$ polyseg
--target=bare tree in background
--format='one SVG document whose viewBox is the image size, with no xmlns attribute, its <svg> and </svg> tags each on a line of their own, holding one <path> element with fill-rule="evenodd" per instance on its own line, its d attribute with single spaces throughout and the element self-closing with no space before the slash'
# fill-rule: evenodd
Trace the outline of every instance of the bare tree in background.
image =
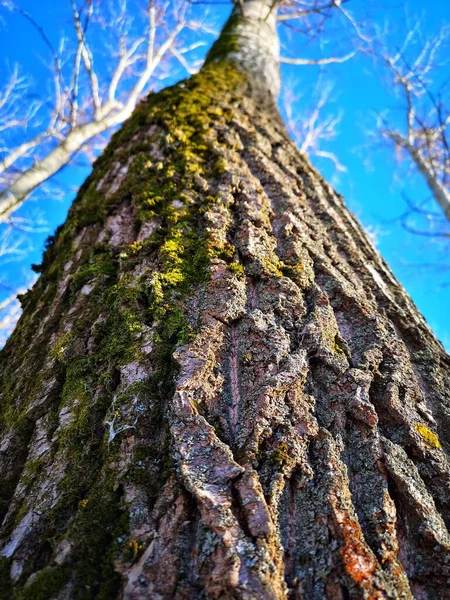
<svg viewBox="0 0 450 600">
<path fill-rule="evenodd" d="M 4 135 L 1 144 L 0 181 L 0 222 L 8 218 L 34 190 L 70 162 L 75 153 L 98 150 L 99 136 L 127 119 L 144 93 L 148 92 L 153 78 L 163 75 L 171 68 L 174 60 L 190 73 L 188 55 L 202 42 L 188 43 L 183 33 L 204 28 L 204 23 L 190 17 L 190 2 L 185 0 L 167 3 L 150 0 L 140 22 L 128 11 L 127 0 L 105 6 L 90 0 L 79 6 L 72 0 L 73 29 L 71 35 L 62 37 L 58 48 L 54 48 L 45 32 L 30 14 L 5 1 L 2 6 L 19 13 L 33 25 L 46 45 L 52 57 L 53 100 L 50 111 L 48 98 L 35 100 L 25 106 L 26 81 L 15 68 L 0 97 L 0 133 Z M 108 71 L 102 63 L 106 52 Z M 16 145 L 11 143 L 13 138 L 22 140 Z M 105 144 L 101 139 L 100 148 Z"/>
<path fill-rule="evenodd" d="M 21 314 L 21 308 L 20 303 L 16 297 L 27 290 L 19 288 L 18 290 L 5 285 L 0 285 L 0 289 L 4 289 L 7 294 L 4 300 L 0 301 L 0 347 L 3 347 L 6 341 L 11 334 Z"/>
<path fill-rule="evenodd" d="M 418 202 L 405 197 L 408 207 L 401 219 L 403 225 L 408 231 L 427 235 L 448 237 L 448 223 L 450 219 L 450 191 L 449 187 L 450 165 L 450 157 L 448 136 L 450 124 L 450 103 L 448 81 L 444 81 L 445 47 L 450 27 L 443 27 L 435 38 L 423 41 L 419 22 L 409 32 L 402 46 L 392 51 L 385 46 L 375 48 L 375 52 L 382 60 L 389 70 L 390 82 L 401 101 L 400 107 L 402 118 L 392 118 L 392 114 L 385 113 L 378 116 L 377 127 L 378 135 L 395 149 L 397 157 L 409 162 L 409 172 L 415 172 L 421 175 L 429 188 L 431 197 Z"/>
<path fill-rule="evenodd" d="M 348 10 L 343 5 L 347 3 L 336 0 L 328 2 L 315 1 L 311 2 L 287 2 L 282 4 L 277 20 L 284 27 L 287 41 L 281 51 L 280 64 L 319 67 L 316 83 L 313 90 L 289 83 L 282 88 L 281 107 L 288 130 L 301 152 L 308 155 L 312 160 L 323 159 L 332 163 L 334 168 L 333 180 L 337 179 L 339 174 L 346 170 L 336 153 L 329 149 L 328 142 L 338 136 L 338 127 L 342 117 L 342 111 L 329 110 L 336 92 L 333 80 L 324 69 L 330 65 L 343 63 L 351 59 L 360 51 L 364 51 L 372 41 L 367 24 L 359 24 Z M 338 19 L 346 35 L 341 36 L 341 40 L 333 42 L 333 50 L 331 54 L 327 48 L 331 39 L 326 27 L 332 17 L 334 24 Z M 307 51 L 309 42 L 314 42 L 314 50 L 307 52 L 308 56 L 289 56 L 294 39 L 304 36 Z M 317 46 L 326 48 L 319 55 Z M 299 101 L 303 106 L 299 111 L 298 107 Z M 303 101 L 307 94 L 308 100 Z"/>
<path fill-rule="evenodd" d="M 14 263 L 18 265 L 25 257 L 29 256 L 33 249 L 33 234 L 46 233 L 50 231 L 41 211 L 37 209 L 32 212 L 32 218 L 15 216 L 13 222 L 2 224 L 0 231 L 0 349 L 4 345 L 7 339 L 12 332 L 21 313 L 21 308 L 18 296 L 26 292 L 29 287 L 36 281 L 37 276 L 33 271 L 24 267 L 11 270 L 9 267 L 6 273 L 2 272 L 5 267 Z"/>
<path fill-rule="evenodd" d="M 336 138 L 338 134 L 338 127 L 342 117 L 342 111 L 330 112 L 328 109 L 332 100 L 331 96 L 334 92 L 334 86 L 330 79 L 324 81 L 319 77 L 312 95 L 312 102 L 309 102 L 304 112 L 299 115 L 298 111 L 294 111 L 294 107 L 301 100 L 302 96 L 295 86 L 287 85 L 282 96 L 282 106 L 288 131 L 302 153 L 306 154 L 311 158 L 325 159 L 332 162 L 336 175 L 347 170 L 334 152 L 326 148 L 328 142 Z"/>
</svg>

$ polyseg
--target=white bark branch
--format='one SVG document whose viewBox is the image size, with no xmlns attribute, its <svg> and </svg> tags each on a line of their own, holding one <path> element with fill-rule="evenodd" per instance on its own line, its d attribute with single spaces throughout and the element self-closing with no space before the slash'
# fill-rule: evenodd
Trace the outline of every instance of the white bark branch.
<svg viewBox="0 0 450 600">
<path fill-rule="evenodd" d="M 296 19 L 302 18 L 310 14 L 315 13 L 320 13 L 328 9 L 337 7 L 342 3 L 338 0 L 332 0 L 331 2 L 318 6 L 312 6 L 308 8 L 302 10 L 296 11 L 289 13 L 282 13 L 277 16 L 277 20 L 281 22 Z"/>
<path fill-rule="evenodd" d="M 19 146 L 9 153 L 4 160 L 0 162 L 0 174 L 1 174 L 8 169 L 18 160 L 22 157 L 26 155 L 31 149 L 37 146 L 42 142 L 44 138 L 50 136 L 51 132 L 47 131 L 35 137 L 34 139 L 24 143 Z"/>
<path fill-rule="evenodd" d="M 98 79 L 94 69 L 93 57 L 85 38 L 85 34 L 82 27 L 79 13 L 76 7 L 74 0 L 71 0 L 74 21 L 79 50 L 80 54 L 89 77 L 93 103 L 95 108 L 95 113 L 97 113 L 101 105 L 101 101 L 100 97 Z M 88 4 L 87 22 L 89 19 L 93 10 L 93 1 Z"/>
<path fill-rule="evenodd" d="M 14 293 L 2 301 L 0 303 L 0 311 L 2 311 L 9 307 L 16 299 L 17 298 L 17 294 L 22 292 L 17 292 L 19 293 Z"/>
<path fill-rule="evenodd" d="M 438 180 L 431 164 L 421 156 L 420 151 L 409 143 L 409 141 L 396 132 L 388 131 L 383 134 L 389 136 L 396 144 L 404 149 L 409 155 L 419 171 L 425 179 L 427 184 L 435 199 L 438 203 L 443 211 L 447 219 L 450 221 L 450 194 L 447 188 Z"/>
<path fill-rule="evenodd" d="M 446 219 L 450 221 L 450 193 L 448 188 L 447 179 L 450 167 L 450 153 L 446 130 L 450 122 L 449 107 L 444 105 L 442 100 L 433 93 L 433 74 L 439 70 L 438 51 L 445 40 L 449 29 L 445 26 L 436 37 L 423 43 L 419 35 L 419 22 L 409 31 L 401 48 L 392 53 L 384 46 L 373 49 L 391 71 L 394 87 L 400 90 L 404 102 L 401 114 L 405 121 L 388 125 L 385 118 L 379 117 L 378 133 L 385 139 L 392 141 L 397 149 L 402 149 L 407 157 L 411 160 L 411 164 L 423 177 L 435 200 L 443 211 Z"/>
<path fill-rule="evenodd" d="M 42 159 L 17 177 L 7 189 L 0 194 L 0 222 L 4 220 L 16 210 L 33 190 L 56 173 L 69 162 L 73 154 L 77 151 L 89 140 L 112 126 L 122 122 L 130 113 L 123 114 L 120 110 L 114 117 L 105 117 L 100 121 L 94 121 L 74 128 L 57 147 L 52 150 Z"/>
<path fill-rule="evenodd" d="M 356 50 L 344 56 L 340 57 L 331 57 L 319 59 L 306 59 L 296 58 L 280 57 L 280 63 L 295 65 L 322 65 L 336 63 L 342 63 L 352 58 L 356 54 Z"/>
</svg>

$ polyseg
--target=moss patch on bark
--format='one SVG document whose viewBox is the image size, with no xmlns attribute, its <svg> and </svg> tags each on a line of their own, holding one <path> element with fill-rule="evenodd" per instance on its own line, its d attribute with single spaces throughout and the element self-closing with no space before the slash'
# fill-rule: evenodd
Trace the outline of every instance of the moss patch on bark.
<svg viewBox="0 0 450 600">
<path fill-rule="evenodd" d="M 161 456 L 160 482 L 143 479 L 150 495 L 155 495 L 173 471 L 164 414 L 177 368 L 172 358 L 174 349 L 188 340 L 194 326 L 185 318 L 185 299 L 208 281 L 211 259 L 221 258 L 242 275 L 233 261 L 234 251 L 205 232 L 204 215 L 219 199 L 207 187 L 212 172 L 218 178 L 225 174 L 227 165 L 218 140 L 211 136 L 212 126 L 218 119 L 225 124 L 232 116 L 232 104 L 239 99 L 238 87 L 245 85 L 242 75 L 225 63 L 213 63 L 192 79 L 150 97 L 139 105 L 127 124 L 114 137 L 76 198 L 66 223 L 48 240 L 42 264 L 34 267 L 42 275 L 33 289 L 22 298 L 25 313 L 6 350 L 33 343 L 33 336 L 41 324 L 36 312 L 45 309 L 49 315 L 54 302 L 58 308 L 44 332 L 43 361 L 52 360 L 62 384 L 46 406 L 57 427 L 60 410 L 70 409 L 72 418 L 55 434 L 52 449 L 65 469 L 56 504 L 40 523 L 37 547 L 51 537 L 56 547 L 59 540 L 69 539 L 73 550 L 66 566 L 41 568 L 32 583 L 22 588 L 30 573 L 29 564 L 17 586 L 19 599 L 51 597 L 70 581 L 78 598 L 114 598 L 119 585 L 112 562 L 126 552 L 128 517 L 114 473 L 107 474 L 118 449 L 116 441 L 109 442 L 105 419 L 114 401 L 119 414 L 126 395 L 114 393 L 114 375 L 125 364 L 146 359 L 141 350 L 143 332 L 152 329 L 152 377 L 132 387 L 134 396 L 152 402 L 153 433 L 145 456 Z M 100 231 L 119 205 L 133 206 L 135 232 L 146 222 L 157 219 L 159 227 L 144 241 L 132 240 L 123 246 L 111 246 L 108 241 L 73 244 L 82 231 Z M 28 376 L 28 382 L 6 386 L 1 413 L 3 427 L 23 429 L 30 418 L 25 416 L 46 379 Z M 108 196 L 99 183 L 108 176 L 112 160 L 130 166 L 119 188 Z M 89 287 L 83 309 L 69 332 L 64 330 L 64 315 L 79 301 L 84 285 Z M 142 486 L 142 470 L 133 465 L 122 478 Z M 28 475 L 27 484 L 30 490 L 46 473 L 39 468 Z M 9 527 L 28 511 L 25 497 Z M 66 291 L 58 298 L 58 287 L 66 277 Z M 155 145 L 161 149 L 164 159 L 154 159 Z M 1 568 L 9 578 L 9 561 L 2 561 Z M 13 481 L 4 500 L 5 508 L 14 489 Z M 2 380 L 11 376 L 6 369 Z M 217 108 L 217 97 L 224 108 Z M 22 472 L 18 464 L 16 478 Z M 91 345 L 86 353 L 86 339 Z M 158 448 L 155 440 L 164 441 Z"/>
</svg>

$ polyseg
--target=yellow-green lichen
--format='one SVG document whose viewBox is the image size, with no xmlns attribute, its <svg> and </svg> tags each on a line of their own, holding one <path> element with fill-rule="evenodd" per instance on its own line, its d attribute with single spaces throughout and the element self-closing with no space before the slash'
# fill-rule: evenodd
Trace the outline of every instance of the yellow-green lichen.
<svg viewBox="0 0 450 600">
<path fill-rule="evenodd" d="M 345 352 L 339 343 L 338 338 L 338 336 L 335 336 L 333 341 L 332 342 L 331 346 L 334 353 L 338 354 L 343 355 L 345 356 Z"/>
<path fill-rule="evenodd" d="M 125 247 L 125 248 L 119 255 L 120 258 L 125 259 L 129 257 L 130 256 L 134 256 L 138 254 L 142 249 L 143 247 L 143 242 L 141 241 L 135 241 L 130 244 Z"/>
<path fill-rule="evenodd" d="M 54 345 L 51 349 L 50 354 L 51 358 L 55 358 L 63 363 L 65 360 L 65 355 L 68 350 L 73 339 L 73 332 L 67 332 L 67 333 L 60 335 Z"/>
<path fill-rule="evenodd" d="M 439 448 L 441 445 L 438 436 L 433 432 L 429 428 L 422 424 L 414 424 L 414 428 L 429 446 L 435 448 Z"/>
<path fill-rule="evenodd" d="M 130 561 L 134 561 L 141 554 L 144 549 L 144 547 L 141 543 L 136 540 L 131 540 L 127 545 L 124 554 L 124 559 Z"/>
<path fill-rule="evenodd" d="M 243 355 L 241 359 L 242 364 L 246 365 L 251 363 L 253 357 L 251 353 L 247 353 Z"/>
<path fill-rule="evenodd" d="M 258 259 L 261 265 L 262 272 L 264 275 L 268 275 L 278 277 L 283 277 L 282 267 L 283 267 L 281 262 L 275 254 L 269 256 L 263 256 Z"/>
<path fill-rule="evenodd" d="M 289 458 L 288 450 L 288 446 L 286 442 L 281 442 L 277 448 L 271 452 L 270 457 L 270 462 L 277 465 L 281 466 L 288 462 Z"/>
<path fill-rule="evenodd" d="M 234 262 L 230 262 L 227 266 L 229 270 L 237 276 L 240 277 L 244 277 L 245 273 L 245 269 L 243 265 L 240 263 Z"/>
</svg>

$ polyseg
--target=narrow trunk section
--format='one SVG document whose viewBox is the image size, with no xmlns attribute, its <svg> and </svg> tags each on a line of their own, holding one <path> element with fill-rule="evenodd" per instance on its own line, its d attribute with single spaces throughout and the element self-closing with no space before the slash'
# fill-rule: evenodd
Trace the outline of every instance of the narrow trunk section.
<svg viewBox="0 0 450 600">
<path fill-rule="evenodd" d="M 278 2 L 273 0 L 244 0 L 236 3 L 231 15 L 223 29 L 219 38 L 211 48 L 206 59 L 206 63 L 217 63 L 225 60 L 236 65 L 251 81 L 253 86 L 271 95 L 276 99 L 280 89 L 279 56 L 280 45 L 277 30 L 277 8 Z"/>
</svg>

